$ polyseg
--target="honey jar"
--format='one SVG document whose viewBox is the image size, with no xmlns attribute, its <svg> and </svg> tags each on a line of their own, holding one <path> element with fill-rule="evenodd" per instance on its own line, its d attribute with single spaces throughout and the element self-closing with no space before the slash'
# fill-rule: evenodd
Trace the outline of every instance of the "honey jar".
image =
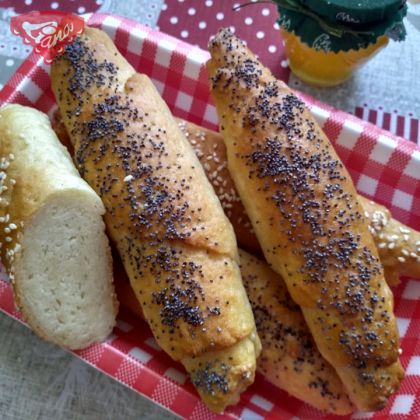
<svg viewBox="0 0 420 420">
<path fill-rule="evenodd" d="M 344 82 L 359 68 L 388 44 L 389 40 L 400 41 L 404 40 L 406 35 L 403 19 L 406 15 L 407 7 L 405 0 L 276 0 L 280 16 L 278 20 L 283 41 L 291 70 L 301 79 L 307 83 L 318 86 L 333 86 Z"/>
</svg>

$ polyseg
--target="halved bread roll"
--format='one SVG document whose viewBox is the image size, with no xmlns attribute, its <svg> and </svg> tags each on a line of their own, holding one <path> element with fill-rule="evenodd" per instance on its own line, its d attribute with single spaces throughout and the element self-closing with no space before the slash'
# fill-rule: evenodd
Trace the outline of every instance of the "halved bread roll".
<svg viewBox="0 0 420 420">
<path fill-rule="evenodd" d="M 106 338 L 113 328 L 118 308 L 112 282 L 112 262 L 108 240 L 104 231 L 105 227 L 101 216 L 104 212 L 103 204 L 97 195 L 79 175 L 73 164 L 70 156 L 57 138 L 46 115 L 34 109 L 17 105 L 7 105 L 0 110 L 0 176 L 1 180 L 0 209 L 0 227 L 1 257 L 13 285 L 15 300 L 25 319 L 38 335 L 56 344 L 73 349 L 79 349 Z"/>
</svg>

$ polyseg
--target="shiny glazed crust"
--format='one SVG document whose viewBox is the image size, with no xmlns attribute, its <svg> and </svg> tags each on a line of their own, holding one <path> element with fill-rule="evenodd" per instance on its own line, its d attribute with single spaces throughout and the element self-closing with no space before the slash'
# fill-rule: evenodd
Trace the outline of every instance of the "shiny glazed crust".
<svg viewBox="0 0 420 420">
<path fill-rule="evenodd" d="M 262 261 L 240 250 L 241 272 L 254 313 L 263 348 L 257 365 L 260 372 L 272 383 L 315 407 L 331 412 L 345 414 L 352 410 L 351 405 L 334 370 L 322 357 L 315 346 L 299 308 L 293 304 L 283 280 Z M 239 244 L 260 254 L 260 248 L 245 211 L 227 167 L 226 147 L 220 134 L 178 118 L 178 125 L 194 149 L 234 228 Z M 382 206 L 359 195 L 366 217 L 370 222 L 370 227 L 382 262 L 386 268 L 386 277 L 388 284 L 394 279 L 399 282 L 399 275 L 418 276 L 419 263 L 415 264 L 419 238 L 419 233 L 405 226 L 391 217 L 390 212 Z M 121 281 L 115 283 L 120 301 L 134 312 L 142 316 L 141 308 L 128 283 Z M 55 129 L 63 143 L 68 145 L 67 134 L 59 116 L 55 120 Z M 291 323 L 294 328 L 283 341 L 277 331 L 279 324 L 284 329 L 289 327 Z M 413 262 L 407 265 L 400 258 L 409 256 Z M 393 270 L 394 276 L 389 276 L 389 269 Z"/>
</svg>

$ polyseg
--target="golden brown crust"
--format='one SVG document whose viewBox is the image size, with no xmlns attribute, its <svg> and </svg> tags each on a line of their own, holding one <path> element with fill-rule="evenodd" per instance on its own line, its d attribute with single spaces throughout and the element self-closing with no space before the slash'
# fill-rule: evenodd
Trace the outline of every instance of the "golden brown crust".
<svg viewBox="0 0 420 420">
<path fill-rule="evenodd" d="M 66 147 L 72 157 L 74 156 L 74 148 L 72 144 L 66 128 L 64 124 L 62 116 L 59 107 L 53 113 L 51 120 L 51 125 L 58 138 L 62 144 Z"/>
<path fill-rule="evenodd" d="M 262 340 L 263 350 L 258 362 L 259 371 L 274 384 L 318 408 L 337 413 L 345 414 L 351 410 L 345 397 L 341 396 L 341 382 L 337 383 L 335 372 L 331 373 L 330 365 L 321 357 L 316 348 L 302 346 L 303 341 L 289 335 L 298 343 L 287 341 L 288 345 L 282 350 L 269 331 L 262 332 L 262 325 L 280 322 L 284 325 L 285 318 L 291 320 L 295 326 L 303 319 L 299 309 L 297 317 L 295 311 L 288 315 L 281 306 L 269 302 L 276 296 L 280 296 L 285 286 L 283 280 L 278 286 L 279 292 L 272 292 L 277 275 L 267 268 L 250 282 L 242 259 L 242 274 L 254 312 L 259 333 Z M 226 164 L 226 149 L 220 134 L 185 121 L 178 118 L 178 124 L 194 148 L 233 226 L 239 243 L 257 252 L 260 248 L 242 204 L 237 198 L 238 196 Z M 419 277 L 418 265 L 413 264 L 415 260 L 414 255 L 418 247 L 419 233 L 403 225 L 391 217 L 389 211 L 382 206 L 363 197 L 358 196 L 364 209 L 366 218 L 370 221 L 371 228 L 381 258 L 385 263 L 385 274 L 388 284 L 396 284 L 399 280 L 399 273 L 415 277 Z M 120 282 L 116 285 L 120 300 L 135 313 L 142 314 L 141 309 L 128 283 Z M 409 272 L 399 257 L 407 257 L 407 251 L 403 253 L 404 249 L 409 250 L 412 261 Z M 263 265 L 260 261 L 249 266 L 255 271 L 259 271 Z M 314 356 L 306 360 L 301 358 L 305 348 Z M 269 312 L 259 309 L 255 310 L 255 302 L 269 308 Z M 270 272 L 273 280 L 268 277 L 264 284 L 264 271 Z M 59 129 L 60 138 L 65 139 L 66 134 L 65 130 Z M 294 367 L 299 356 L 299 369 L 295 372 Z M 306 324 L 300 330 L 308 331 Z M 388 245 L 378 247 L 382 242 Z M 271 314 L 264 317 L 260 313 Z M 288 301 L 283 298 L 280 303 Z M 322 384 L 321 388 L 314 386 Z M 305 336 L 299 333 L 300 338 Z"/>
<path fill-rule="evenodd" d="M 86 347 L 94 342 L 103 340 L 112 330 L 119 307 L 113 287 L 111 251 L 101 217 L 105 209 L 98 196 L 79 175 L 66 149 L 61 145 L 52 129 L 47 115 L 33 108 L 15 104 L 0 107 L 0 258 L 7 272 L 13 288 L 14 302 L 22 317 L 38 336 L 57 345 L 73 349 Z M 41 214 L 61 197 L 67 197 L 67 203 L 72 200 L 84 203 L 83 209 L 87 212 L 96 211 L 101 230 L 97 244 L 101 243 L 104 258 L 103 263 L 107 265 L 101 286 L 107 293 L 102 292 L 103 299 L 100 303 L 101 307 L 96 309 L 109 323 L 105 327 L 94 321 L 85 307 L 71 306 L 73 322 L 69 316 L 62 324 L 61 330 L 53 325 L 58 315 L 51 307 L 49 312 L 42 309 L 48 305 L 49 294 L 57 291 L 59 283 L 51 282 L 54 275 L 49 273 L 38 278 L 33 287 L 27 280 L 34 276 L 33 271 L 29 276 L 23 268 L 36 251 L 25 245 L 30 230 L 37 226 Z M 36 242 L 40 249 L 47 236 L 50 241 L 67 239 L 47 231 L 44 237 L 36 237 Z M 93 302 L 97 303 L 95 287 L 86 299 L 88 305 Z M 53 254 L 50 263 L 53 269 L 60 262 L 58 254 Z M 34 289 L 43 289 L 43 300 L 35 298 Z M 92 330 L 82 329 L 89 319 Z M 64 246 L 59 253 L 71 252 Z M 74 243 L 79 244 L 81 239 L 77 237 Z M 40 262 L 41 271 L 47 268 Z M 79 279 L 65 277 L 70 281 Z"/>
<path fill-rule="evenodd" d="M 388 397 L 397 387 L 403 375 L 398 358 L 399 342 L 391 292 L 384 279 L 379 257 L 351 179 L 328 140 L 304 105 L 285 84 L 275 79 L 242 43 L 227 30 L 221 30 L 210 44 L 211 59 L 208 64 L 212 93 L 220 120 L 222 133 L 227 149 L 229 168 L 267 260 L 275 271 L 283 275 L 292 298 L 300 305 L 321 354 L 333 365 L 343 382 L 353 402 L 360 410 L 377 410 L 384 406 Z"/>
<path fill-rule="evenodd" d="M 215 411 L 220 411 L 220 407 L 237 403 L 239 398 L 240 393 L 253 383 L 255 375 L 255 367 L 248 364 L 253 358 L 254 347 L 253 338 L 232 347 L 231 351 L 220 350 L 214 352 L 210 352 L 198 358 L 193 357 L 184 359 L 183 363 L 185 367 L 190 374 L 191 380 L 196 387 L 202 399 Z M 115 286 L 118 297 L 121 303 L 142 319 L 145 319 L 142 308 L 131 287 L 124 271 L 117 261 L 114 265 L 114 269 L 118 273 L 116 276 Z M 231 397 L 229 397 L 229 388 L 237 389 L 237 393 L 230 393 Z M 204 380 L 209 376 L 213 377 L 211 382 Z M 228 365 L 232 367 L 227 369 Z M 218 390 L 222 392 L 213 392 Z"/>
<path fill-rule="evenodd" d="M 236 190 L 234 183 L 227 166 L 226 148 L 221 135 L 215 131 L 200 127 L 192 123 L 179 119 L 177 123 L 192 145 L 204 169 L 209 180 L 212 184 L 233 227 L 240 246 L 255 255 L 261 255 L 261 249 L 243 205 Z M 359 201 L 362 206 L 377 248 L 381 262 L 384 266 L 386 280 L 389 285 L 398 284 L 400 275 L 416 278 L 420 278 L 420 233 L 406 226 L 394 219 L 388 210 L 384 207 L 359 195 Z"/>
<path fill-rule="evenodd" d="M 336 372 L 321 355 L 316 346 L 299 307 L 293 302 L 282 279 L 268 267 L 266 263 L 240 249 L 240 264 L 242 277 L 252 306 L 257 325 L 257 330 L 262 342 L 262 352 L 258 360 L 258 370 L 269 381 L 280 388 L 321 410 L 337 414 L 350 414 L 354 409 Z M 142 310 L 127 280 L 123 276 L 117 275 L 116 289 L 120 302 L 126 306 L 137 315 L 143 318 Z"/>
<path fill-rule="evenodd" d="M 333 368 L 322 356 L 318 350 L 300 309 L 293 301 L 288 292 L 285 282 L 279 275 L 272 271 L 266 263 L 249 254 L 244 251 L 240 251 L 240 263 L 242 276 L 253 310 L 256 321 L 258 333 L 261 339 L 263 350 L 258 361 L 258 370 L 271 382 L 298 398 L 320 409 L 337 414 L 349 414 L 354 410 L 341 381 Z"/>
<path fill-rule="evenodd" d="M 388 284 L 393 285 L 398 284 L 400 275 L 416 278 L 420 278 L 420 232 L 416 231 L 394 219 L 388 209 L 364 197 L 360 197 L 360 201 L 364 209 L 366 218 L 370 221 L 370 230 L 376 244 L 380 258 L 385 270 L 385 274 Z"/>
<path fill-rule="evenodd" d="M 221 350 L 213 352 L 209 352 L 198 358 L 193 357 L 184 359 L 183 363 L 185 367 L 190 374 L 191 380 L 196 387 L 202 399 L 215 411 L 220 411 L 220 407 L 237 403 L 239 398 L 240 393 L 253 383 L 255 375 L 255 368 L 249 365 L 249 361 L 253 359 L 253 352 L 255 353 L 253 338 L 244 343 L 240 342 L 228 352 Z M 119 274 L 116 277 L 115 285 L 118 298 L 122 304 L 139 317 L 145 319 L 142 308 L 133 291 L 126 276 L 121 267 L 116 269 Z M 230 393 L 231 397 L 225 398 L 228 394 L 229 388 L 237 389 L 237 393 Z M 213 377 L 211 383 L 204 379 L 209 376 Z M 228 370 L 227 366 L 232 366 Z M 218 390 L 222 392 L 213 392 Z"/>
<path fill-rule="evenodd" d="M 221 134 L 181 119 L 177 119 L 180 128 L 193 147 L 220 201 L 225 212 L 233 226 L 239 246 L 255 255 L 262 255 L 261 249 L 243 205 L 238 195 L 232 178 L 227 167 L 226 149 Z M 359 201 L 362 206 L 377 248 L 381 262 L 384 266 L 386 282 L 391 286 L 398 284 L 400 275 L 416 278 L 420 278 L 420 233 L 404 225 L 392 217 L 389 211 L 383 206 L 359 195 Z M 68 135 L 60 115 L 56 113 L 53 119 L 53 127 L 63 144 L 72 148 Z"/>
<path fill-rule="evenodd" d="M 207 176 L 217 195 L 227 216 L 231 222 L 235 232 L 238 241 L 243 248 L 254 254 L 261 254 L 261 250 L 252 228 L 250 221 L 245 211 L 227 167 L 226 147 L 220 134 L 211 130 L 203 128 L 178 118 L 178 125 L 186 137 L 193 147 L 205 171 Z"/>
<path fill-rule="evenodd" d="M 148 77 L 136 73 L 120 55 L 106 34 L 101 31 L 87 28 L 84 35 L 66 48 L 66 53 L 52 65 L 52 85 L 66 126 L 75 149 L 75 160 L 80 172 L 102 198 L 106 209 L 105 220 L 109 234 L 115 243 L 145 316 L 159 344 L 173 359 L 181 361 L 191 373 L 205 359 L 219 351 L 232 354 L 242 347 L 244 351 L 240 366 L 228 366 L 225 377 L 228 382 L 228 392 L 221 388 L 209 393 L 204 383 L 197 383 L 196 387 L 211 408 L 220 411 L 238 397 L 243 385 L 247 386 L 255 371 L 255 360 L 260 348 L 250 305 L 243 287 L 237 262 L 237 249 L 233 230 L 191 147 L 179 130 L 168 109 Z M 246 381 L 229 380 L 229 376 L 236 368 L 248 371 Z"/>
<path fill-rule="evenodd" d="M 254 360 L 260 353 L 261 347 L 257 347 L 255 344 L 259 339 L 256 331 L 245 338 L 239 341 L 228 349 L 223 349 L 207 352 L 198 357 L 193 357 L 185 358 L 182 363 L 190 374 L 191 381 L 195 386 L 200 396 L 210 409 L 216 412 L 221 412 L 227 405 L 234 405 L 238 403 L 242 392 L 254 382 L 256 369 Z"/>
</svg>

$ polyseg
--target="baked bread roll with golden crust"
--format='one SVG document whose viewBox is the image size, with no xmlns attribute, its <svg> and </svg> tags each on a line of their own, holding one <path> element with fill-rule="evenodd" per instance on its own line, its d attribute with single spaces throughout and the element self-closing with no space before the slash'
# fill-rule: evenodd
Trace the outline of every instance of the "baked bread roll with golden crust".
<svg viewBox="0 0 420 420">
<path fill-rule="evenodd" d="M 342 384 L 332 367 L 323 359 L 315 345 L 299 308 L 292 300 L 282 279 L 263 262 L 244 251 L 240 251 L 241 274 L 256 318 L 258 332 L 262 341 L 262 352 L 257 363 L 258 370 L 273 384 L 319 409 L 338 414 L 349 414 L 353 409 Z M 258 251 L 259 245 L 251 227 L 240 222 L 235 226 L 238 216 L 248 219 L 242 204 L 238 199 L 237 193 L 227 168 L 226 149 L 220 134 L 178 118 L 178 125 L 195 150 L 203 166 L 205 171 L 234 227 L 238 240 L 246 243 L 246 237 Z M 116 289 L 120 302 L 140 317 L 144 318 L 140 305 L 123 273 L 116 276 Z M 55 129 L 62 142 L 68 145 L 67 134 L 59 116 L 55 116 Z M 360 197 L 363 203 L 368 200 Z M 278 334 L 281 330 L 287 333 Z M 376 204 L 375 208 L 382 207 Z"/>
<path fill-rule="evenodd" d="M 262 352 L 257 363 L 257 369 L 271 382 L 296 397 L 320 409 L 337 414 L 345 414 L 351 412 L 352 408 L 341 382 L 332 368 L 322 357 L 314 344 L 300 310 L 288 295 L 284 281 L 263 262 L 240 250 L 241 272 L 254 313 L 259 334 L 262 341 Z M 181 119 L 177 119 L 179 127 L 192 145 L 234 228 L 239 243 L 259 252 L 260 248 L 243 206 L 236 192 L 233 181 L 227 168 L 226 149 L 220 134 Z M 405 241 L 403 249 L 413 249 L 411 259 L 416 251 L 416 241 L 420 240 L 417 232 L 392 219 L 390 213 L 382 206 L 359 195 L 366 217 L 370 222 L 371 229 L 377 246 L 385 241 L 387 245 L 378 248 L 381 260 L 383 254 L 388 256 L 385 261 L 388 267 L 393 267 L 397 273 L 404 273 L 404 263 L 397 258 L 407 254 L 401 252 L 401 240 Z M 123 273 L 116 281 L 116 290 L 120 302 L 143 319 L 141 307 Z M 70 146 L 68 136 L 58 112 L 54 118 L 54 128 L 62 143 Z M 292 340 L 292 344 L 285 346 L 281 336 L 276 333 L 278 324 L 288 329 L 291 323 L 300 334 L 294 334 L 292 330 L 287 336 L 287 344 Z M 395 242 L 394 235 L 401 239 L 394 246 L 388 247 L 390 243 Z M 271 325 L 275 328 L 264 328 L 265 324 Z M 406 275 L 416 277 L 415 273 Z M 273 298 L 278 303 L 272 304 Z"/>
<path fill-rule="evenodd" d="M 354 404 L 361 410 L 378 410 L 385 406 L 388 398 L 398 387 L 404 373 L 398 359 L 399 339 L 393 308 L 393 296 L 385 280 L 376 248 L 351 178 L 328 140 L 304 105 L 283 82 L 277 80 L 229 30 L 221 30 L 209 44 L 211 56 L 208 66 L 212 94 L 220 121 L 221 133 L 226 143 L 229 169 L 266 258 L 273 270 L 281 274 L 294 301 L 299 304 L 321 354 L 336 370 Z"/>
<path fill-rule="evenodd" d="M 240 250 L 240 264 L 243 281 L 252 307 L 262 345 L 262 352 L 257 364 L 257 369 L 272 383 L 296 397 L 319 409 L 332 413 L 344 415 L 354 411 L 354 407 L 349 398 L 340 379 L 334 369 L 322 356 L 319 352 L 303 316 L 300 307 L 294 303 L 281 276 L 271 270 L 268 264 L 249 254 L 244 251 Z"/>
<path fill-rule="evenodd" d="M 59 142 L 46 115 L 32 108 L 16 105 L 7 105 L 0 109 L 0 240 L 1 258 L 12 282 L 15 301 L 24 318 L 36 333 L 43 338 L 58 345 L 73 349 L 83 348 L 95 342 L 104 340 L 111 332 L 114 325 L 118 309 L 112 281 L 112 260 L 102 215 L 105 210 L 100 198 L 79 175 L 68 152 Z"/>
<path fill-rule="evenodd" d="M 287 391 L 292 395 L 322 410 L 337 414 L 347 414 L 353 411 L 353 407 L 349 400 L 341 382 L 333 368 L 323 359 L 317 349 L 299 308 L 292 300 L 282 279 L 269 268 L 267 264 L 243 251 L 239 251 L 242 277 L 253 309 L 262 343 L 262 352 L 257 362 L 257 369 L 273 384 Z M 208 146 L 208 153 L 203 156 L 203 149 L 194 140 L 200 141 L 204 134 L 200 127 L 179 120 L 179 125 L 186 137 L 196 149 L 197 154 L 204 164 L 208 162 L 217 163 L 219 152 L 226 149 L 219 134 L 210 131 L 203 145 Z M 118 256 L 114 261 L 115 284 L 117 295 L 121 303 L 143 319 L 145 319 L 140 305 L 119 262 Z M 55 128 L 61 139 L 66 142 L 67 133 L 59 117 L 55 117 Z M 220 198 L 224 198 L 221 188 L 223 183 L 217 183 L 217 177 L 209 175 L 209 166 L 205 165 L 205 169 Z M 233 183 L 228 173 L 224 177 L 233 188 Z M 243 205 L 234 206 L 244 212 Z M 209 160 L 204 157 L 212 155 L 214 159 Z M 250 236 L 254 237 L 258 247 L 255 236 L 248 230 Z M 223 160 L 226 166 L 226 155 Z M 212 146 L 218 144 L 217 149 Z M 233 213 L 227 213 L 232 217 Z"/>
<path fill-rule="evenodd" d="M 178 118 L 178 125 L 192 145 L 203 167 L 219 198 L 224 209 L 234 228 L 239 246 L 256 255 L 261 255 L 261 249 L 243 205 L 236 190 L 234 183 L 227 166 L 226 148 L 221 135 L 215 131 L 204 128 Z M 385 277 L 389 285 L 395 285 L 399 283 L 399 277 L 404 276 L 420 278 L 420 232 L 414 230 L 392 218 L 391 212 L 383 206 L 359 195 L 358 198 L 362 206 L 377 248 L 381 262 L 385 270 Z M 65 138 L 65 134 L 61 136 Z"/>
<path fill-rule="evenodd" d="M 370 222 L 370 230 L 376 244 L 381 261 L 384 267 L 386 278 L 389 285 L 397 285 L 401 275 L 418 279 L 420 276 L 420 232 L 416 231 L 392 218 L 390 211 L 383 206 L 365 198 L 359 197 L 365 212 L 365 216 Z"/>
<path fill-rule="evenodd" d="M 270 382 L 294 396 L 321 410 L 331 413 L 343 415 L 351 413 L 354 409 L 336 372 L 321 355 L 316 346 L 298 305 L 294 303 L 289 294 L 283 279 L 269 268 L 268 264 L 244 251 L 239 249 L 241 273 L 254 314 L 257 326 L 257 330 L 262 342 L 262 351 L 257 363 L 257 370 Z M 127 307 L 139 317 L 144 318 L 141 308 L 127 280 L 124 275 L 116 276 L 116 291 L 121 304 Z"/>
<path fill-rule="evenodd" d="M 147 76 L 136 73 L 121 55 L 107 35 L 98 29 L 86 28 L 85 33 L 66 49 L 52 65 L 52 87 L 75 150 L 75 161 L 80 172 L 101 197 L 106 208 L 105 221 L 110 236 L 118 249 L 132 286 L 158 343 L 175 360 L 182 362 L 205 403 L 214 411 L 223 411 L 226 406 L 237 402 L 240 394 L 253 380 L 260 345 L 251 308 L 239 273 L 236 242 L 233 230 L 192 148 L 180 131 L 168 108 Z"/>
<path fill-rule="evenodd" d="M 226 147 L 220 134 L 216 132 L 199 126 L 181 119 L 177 119 L 179 127 L 192 146 L 203 167 L 206 174 L 216 193 L 227 216 L 231 222 L 234 229 L 237 240 L 241 247 L 254 254 L 261 254 L 261 250 L 253 229 L 229 172 L 227 165 Z"/>
<path fill-rule="evenodd" d="M 227 164 L 226 148 L 221 135 L 216 132 L 181 119 L 177 119 L 179 127 L 194 149 L 220 201 L 225 212 L 233 226 L 239 246 L 255 255 L 261 255 L 262 251 L 228 169 Z M 404 276 L 420 278 L 420 232 L 414 230 L 393 218 L 390 212 L 383 206 L 359 195 L 359 201 L 362 206 L 377 248 L 381 262 L 385 270 L 385 277 L 389 285 L 395 285 L 399 283 L 399 277 Z M 73 149 L 59 112 L 55 112 L 53 120 L 53 127 L 61 142 L 68 148 Z"/>
</svg>

